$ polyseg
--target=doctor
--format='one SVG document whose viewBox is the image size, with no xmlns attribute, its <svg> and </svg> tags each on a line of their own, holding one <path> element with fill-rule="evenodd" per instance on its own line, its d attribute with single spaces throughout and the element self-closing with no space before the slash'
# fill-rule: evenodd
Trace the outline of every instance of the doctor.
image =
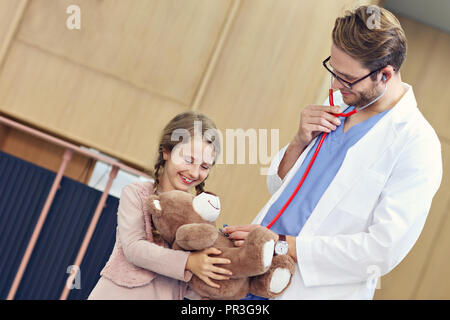
<svg viewBox="0 0 450 320">
<path fill-rule="evenodd" d="M 331 56 L 323 61 L 323 65 L 331 75 L 335 107 L 330 106 L 327 99 L 323 105 L 308 105 L 301 112 L 299 129 L 291 143 L 282 149 L 272 162 L 267 180 L 271 198 L 255 218 L 252 224 L 268 225 L 286 202 L 302 177 L 323 132 L 328 134 L 310 172 L 297 195 L 271 229 L 282 237 L 275 246 L 275 252 L 289 254 L 297 263 L 292 283 L 278 299 L 372 299 L 376 286 L 376 280 L 396 267 L 412 248 L 421 233 L 434 196 L 438 189 L 442 178 L 441 146 L 437 135 L 418 108 L 412 87 L 401 80 L 400 68 L 406 55 L 406 39 L 402 27 L 393 14 L 379 7 L 380 25 L 376 28 L 370 28 L 366 24 L 370 17 L 367 7 L 363 6 L 337 19 L 332 34 Z M 223 229 L 240 247 L 254 225 L 230 226 Z M 355 107 L 360 110 L 349 118 L 337 117 L 333 114 L 351 111 Z"/>
</svg>

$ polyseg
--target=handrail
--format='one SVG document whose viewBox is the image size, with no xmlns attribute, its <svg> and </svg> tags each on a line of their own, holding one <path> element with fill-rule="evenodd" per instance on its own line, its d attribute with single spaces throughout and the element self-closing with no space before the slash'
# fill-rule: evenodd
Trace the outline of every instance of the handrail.
<svg viewBox="0 0 450 320">
<path fill-rule="evenodd" d="M 2 116 L 0 116 L 0 122 L 6 125 L 14 128 L 28 133 L 39 138 L 46 140 L 52 143 L 72 150 L 83 155 L 96 159 L 111 165 L 116 166 L 123 170 L 133 174 L 143 176 L 147 178 L 152 178 L 147 174 L 128 166 L 120 162 L 109 158 L 100 154 L 95 153 L 91 151 L 83 149 L 80 147 L 40 131 L 17 122 Z"/>
<path fill-rule="evenodd" d="M 15 296 L 40 234 L 49 211 L 54 199 L 60 183 L 68 164 L 72 158 L 72 153 L 76 152 L 95 159 L 102 161 L 111 165 L 112 167 L 108 181 L 95 210 L 88 229 L 85 235 L 73 266 L 77 271 L 80 267 L 98 222 L 102 211 L 105 206 L 106 200 L 110 189 L 119 169 L 135 174 L 151 178 L 145 173 L 130 167 L 118 161 L 112 160 L 105 156 L 89 151 L 70 143 L 2 116 L 0 116 L 0 123 L 4 124 L 55 144 L 64 147 L 65 149 L 61 164 L 40 214 L 26 249 L 7 296 L 7 300 L 12 300 Z M 67 279 L 66 284 L 60 297 L 61 300 L 66 300 L 72 287 L 74 279 L 72 275 Z"/>
<path fill-rule="evenodd" d="M 12 300 L 14 297 L 18 289 L 23 276 L 32 254 L 46 219 L 49 211 L 52 204 L 61 181 L 65 170 L 68 164 L 72 158 L 73 151 L 67 148 L 64 153 L 62 163 L 54 180 L 51 188 L 44 205 L 43 209 L 42 209 L 27 245 L 27 247 L 23 256 L 20 264 L 18 268 L 7 296 L 7 300 Z"/>
</svg>

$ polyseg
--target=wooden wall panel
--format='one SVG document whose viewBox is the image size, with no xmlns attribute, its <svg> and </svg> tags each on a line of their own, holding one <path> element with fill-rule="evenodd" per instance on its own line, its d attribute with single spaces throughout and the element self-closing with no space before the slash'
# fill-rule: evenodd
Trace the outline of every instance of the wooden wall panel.
<svg viewBox="0 0 450 320">
<path fill-rule="evenodd" d="M 21 4 L 21 1 L 1 0 L 0 1 L 0 44 L 3 44 L 7 37 L 9 31 L 12 26 L 12 21 L 17 11 Z"/>
<path fill-rule="evenodd" d="M 1 150 L 3 145 L 5 142 L 7 137 L 8 137 L 10 130 L 11 129 L 7 126 L 0 124 L 0 150 Z"/>
<path fill-rule="evenodd" d="M 242 2 L 221 55 L 199 108 L 203 112 L 215 119 L 223 135 L 226 136 L 226 129 L 238 129 L 249 130 L 267 129 L 270 137 L 270 129 L 279 130 L 279 144 L 280 148 L 289 142 L 297 130 L 301 111 L 306 105 L 316 103 L 319 95 L 321 103 L 326 97 L 327 89 L 318 92 L 329 79 L 321 63 L 329 54 L 331 45 L 331 32 L 335 18 L 343 12 L 343 8 L 351 7 L 354 1 L 307 1 L 285 0 L 280 1 L 264 0 L 250 0 Z M 266 176 L 260 175 L 261 164 L 249 165 L 248 152 L 246 165 L 234 163 L 217 165 L 207 186 L 224 197 L 223 205 L 224 215 L 218 219 L 220 223 L 236 224 L 249 223 L 255 216 L 269 198 L 266 183 Z M 229 142 L 225 140 L 224 150 Z"/>
<path fill-rule="evenodd" d="M 141 0 L 126 1 L 120 0 L 97 1 L 87 0 L 40 0 L 31 2 L 18 35 L 20 40 L 33 44 L 58 55 L 66 57 L 81 64 L 128 81 L 137 86 L 173 99 L 187 106 L 191 102 L 226 16 L 231 0 L 192 0 L 188 1 L 172 0 L 157 1 Z M 66 29 L 66 8 L 73 4 L 79 5 L 81 12 L 81 27 L 79 31 Z"/>
<path fill-rule="evenodd" d="M 2 144 L 1 132 L 2 131 L 0 127 L 0 148 L 2 151 L 24 160 L 31 162 L 54 172 L 58 171 L 60 167 L 65 149 L 61 147 L 47 142 L 43 140 L 29 135 L 25 133 L 8 127 L 8 134 Z M 72 159 L 67 166 L 64 175 L 74 180 L 87 184 L 91 174 L 95 165 L 95 160 L 86 157 L 77 153 L 73 153 Z"/>
<path fill-rule="evenodd" d="M 92 147 L 141 167 L 148 167 L 155 157 L 158 136 L 166 122 L 172 117 L 187 108 L 173 101 L 156 96 L 120 80 L 68 61 L 60 57 L 50 55 L 40 49 L 18 41 L 10 49 L 8 61 L 4 66 L 0 76 L 0 109 L 13 116 L 55 133 L 59 136 L 77 141 L 81 144 Z"/>
<path fill-rule="evenodd" d="M 402 71 L 402 75 L 405 81 L 413 84 L 420 108 L 424 115 L 440 135 L 450 141 L 450 127 L 448 123 L 450 120 L 450 109 L 443 106 L 447 104 L 450 98 L 450 90 L 448 90 L 448 85 L 450 78 L 450 65 L 448 57 L 450 52 L 450 34 L 433 28 L 406 18 L 400 18 L 408 39 L 408 52 L 406 62 Z"/>
</svg>

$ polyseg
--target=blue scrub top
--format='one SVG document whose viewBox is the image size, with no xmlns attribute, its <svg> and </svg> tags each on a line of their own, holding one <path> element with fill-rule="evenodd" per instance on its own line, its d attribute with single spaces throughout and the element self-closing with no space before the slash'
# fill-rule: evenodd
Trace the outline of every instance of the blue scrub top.
<svg viewBox="0 0 450 320">
<path fill-rule="evenodd" d="M 312 166 L 303 184 L 297 194 L 280 217 L 270 229 L 276 233 L 288 235 L 297 236 L 316 206 L 318 202 L 339 170 L 345 158 L 347 151 L 365 135 L 390 109 L 387 110 L 353 126 L 344 134 L 343 129 L 346 118 L 340 116 L 341 124 L 336 130 L 329 133 L 325 139 L 313 165 Z M 305 159 L 294 176 L 278 198 L 269 209 L 261 224 L 267 226 L 279 212 L 296 188 L 310 162 L 320 140 L 322 134 L 317 139 L 314 146 L 310 149 Z M 345 110 L 345 113 L 355 109 L 351 106 Z"/>
</svg>

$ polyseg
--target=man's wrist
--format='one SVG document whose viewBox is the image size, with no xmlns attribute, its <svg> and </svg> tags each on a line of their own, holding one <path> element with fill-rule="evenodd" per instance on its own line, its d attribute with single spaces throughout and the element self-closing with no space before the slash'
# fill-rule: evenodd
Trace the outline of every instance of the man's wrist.
<svg viewBox="0 0 450 320">
<path fill-rule="evenodd" d="M 295 149 L 301 153 L 305 149 L 308 144 L 308 143 L 303 142 L 300 138 L 298 134 L 296 134 L 292 140 L 290 144 L 290 147 L 291 145 L 293 149 Z"/>
<path fill-rule="evenodd" d="M 306 146 L 294 138 L 289 145 L 286 150 L 282 159 L 279 164 L 277 173 L 281 180 L 283 180 L 286 175 L 295 163 L 300 155 L 305 150 Z"/>
<path fill-rule="evenodd" d="M 277 255 L 284 255 L 288 254 L 288 244 L 286 240 L 286 236 L 281 234 L 279 234 L 278 237 L 278 239 L 275 245 L 274 252 Z"/>
<path fill-rule="evenodd" d="M 292 257 L 295 262 L 297 262 L 296 241 L 296 237 L 290 236 L 286 236 L 286 240 L 288 243 L 288 255 Z"/>
</svg>

